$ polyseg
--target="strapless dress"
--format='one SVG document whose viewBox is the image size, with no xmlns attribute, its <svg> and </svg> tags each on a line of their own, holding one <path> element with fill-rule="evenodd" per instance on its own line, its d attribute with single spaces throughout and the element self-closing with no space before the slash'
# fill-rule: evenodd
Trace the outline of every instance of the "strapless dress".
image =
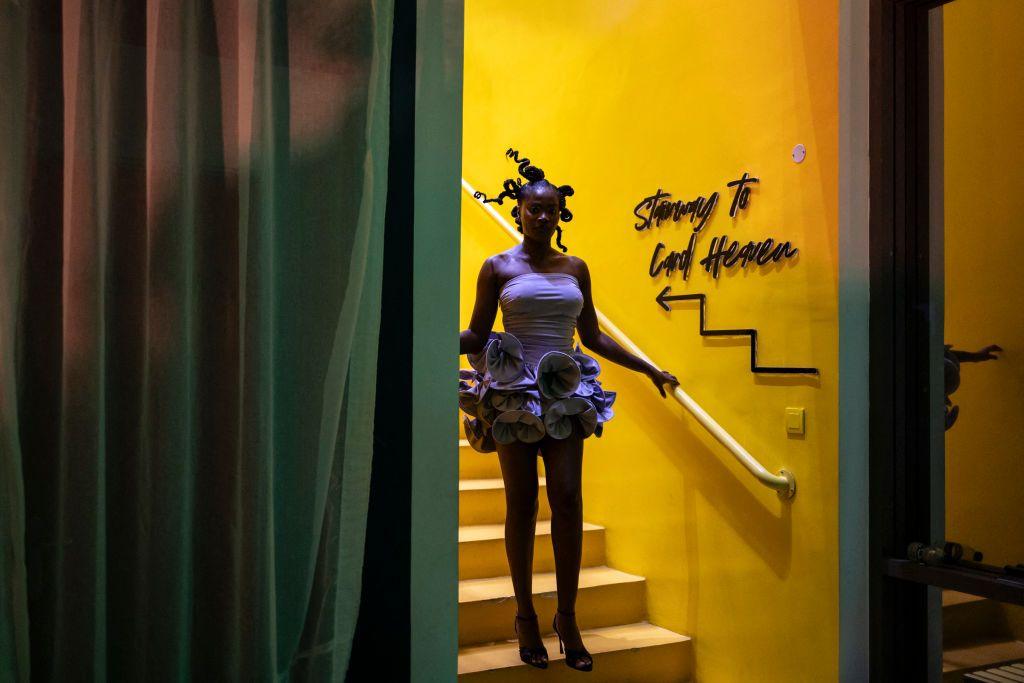
<svg viewBox="0 0 1024 683">
<path fill-rule="evenodd" d="M 601 369 L 597 361 L 572 345 L 576 322 L 583 306 L 583 296 L 575 276 L 565 273 L 530 273 L 514 276 L 503 285 L 499 297 L 505 331 L 491 335 L 482 352 L 467 355 L 472 369 L 459 370 L 459 401 L 467 440 L 478 452 L 495 452 L 496 445 L 517 442 L 536 443 L 547 435 L 556 439 L 568 438 L 576 429 L 584 438 L 594 435 L 600 437 L 604 423 L 612 418 L 615 393 L 604 389 L 597 378 Z"/>
</svg>

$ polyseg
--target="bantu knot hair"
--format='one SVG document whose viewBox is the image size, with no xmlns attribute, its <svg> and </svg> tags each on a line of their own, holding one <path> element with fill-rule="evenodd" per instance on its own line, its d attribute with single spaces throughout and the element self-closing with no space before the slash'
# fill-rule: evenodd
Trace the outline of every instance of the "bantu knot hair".
<svg viewBox="0 0 1024 683">
<path fill-rule="evenodd" d="M 502 204 L 506 197 L 517 201 L 517 206 L 512 209 L 511 214 L 517 224 L 519 232 L 523 232 L 518 204 L 526 188 L 547 185 L 555 187 L 559 197 L 559 218 L 561 222 L 566 223 L 572 220 L 573 214 L 566 206 L 566 197 L 573 196 L 574 190 L 570 185 L 555 186 L 547 180 L 542 169 L 531 164 L 529 158 L 524 157 L 520 158 L 518 150 L 510 148 L 506 151 L 506 156 L 518 163 L 518 174 L 528 182 L 524 183 L 519 178 L 510 178 L 505 180 L 503 184 L 503 191 L 493 198 L 489 198 L 482 192 L 474 192 L 474 198 L 487 202 Z M 557 239 L 555 243 L 565 253 L 568 249 L 561 243 L 562 231 L 561 226 L 556 226 Z"/>
</svg>

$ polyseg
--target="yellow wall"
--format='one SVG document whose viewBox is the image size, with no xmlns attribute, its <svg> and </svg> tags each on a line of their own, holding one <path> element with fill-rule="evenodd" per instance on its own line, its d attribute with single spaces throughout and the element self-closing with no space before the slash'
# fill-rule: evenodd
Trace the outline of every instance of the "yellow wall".
<svg viewBox="0 0 1024 683">
<path fill-rule="evenodd" d="M 951 397 L 961 408 L 959 419 L 946 437 L 947 511 L 947 537 L 980 547 L 992 563 L 1024 562 L 1024 493 L 1024 280 L 1019 243 L 1022 235 L 1020 166 L 1024 155 L 1024 92 L 1019 85 L 1024 77 L 1024 4 L 1018 0 L 961 0 L 943 8 L 945 104 L 945 188 L 946 342 L 970 351 L 994 342 L 1006 349 L 1000 361 L 963 365 L 961 388 Z"/>
<path fill-rule="evenodd" d="M 608 561 L 614 567 L 648 577 L 650 621 L 694 637 L 698 681 L 834 680 L 837 676 L 838 631 L 837 406 L 837 3 L 819 0 L 727 1 L 526 0 L 513 3 L 473 0 L 466 3 L 463 176 L 479 189 L 494 193 L 515 168 L 502 154 L 514 145 L 543 167 L 554 182 L 574 184 L 577 194 L 568 201 L 576 219 L 564 226 L 567 247 L 591 266 L 596 304 L 654 359 L 679 377 L 685 389 L 770 469 L 790 468 L 798 477 L 799 493 L 791 505 L 760 485 L 674 401 L 662 401 L 648 381 L 602 360 L 604 385 L 619 392 L 616 415 L 601 439 L 588 439 L 585 458 L 585 519 L 607 525 Z M 703 257 L 712 236 L 727 233 L 734 239 L 789 238 L 802 251 L 796 262 L 722 275 L 716 282 L 695 265 L 689 281 L 647 275 L 650 256 L 659 239 L 673 249 L 685 248 L 690 227 L 668 223 L 648 233 L 633 230 L 633 206 L 661 186 L 682 200 L 719 190 L 721 200 L 697 247 Z M 677 304 L 671 315 L 656 307 L 654 296 L 668 283 L 675 292 L 707 292 L 709 323 L 715 327 L 756 327 L 760 332 L 760 358 L 764 364 L 818 366 L 820 382 L 751 375 L 746 339 L 710 341 L 699 337 L 696 307 Z M 462 325 L 468 324 L 475 278 L 482 258 L 512 244 L 478 208 L 463 200 Z M 730 220 L 728 182 L 747 170 L 762 180 L 744 217 Z M 782 421 L 786 406 L 806 408 L 807 436 L 788 438 Z M 798 142 L 808 147 L 807 161 L 795 165 L 789 154 Z"/>
</svg>

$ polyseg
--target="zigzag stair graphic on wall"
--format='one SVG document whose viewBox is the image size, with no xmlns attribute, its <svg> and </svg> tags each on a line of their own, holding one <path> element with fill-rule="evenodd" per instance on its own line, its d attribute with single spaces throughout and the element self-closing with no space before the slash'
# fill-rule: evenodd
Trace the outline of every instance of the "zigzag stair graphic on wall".
<svg viewBox="0 0 1024 683">
<path fill-rule="evenodd" d="M 551 628 L 557 597 L 550 533 L 550 512 L 543 473 L 539 478 L 540 502 L 534 558 L 533 595 L 544 641 L 549 654 L 549 669 L 540 671 L 523 663 L 518 657 L 518 642 L 512 629 L 516 606 L 504 548 L 504 490 L 497 455 L 476 453 L 465 440 L 459 440 L 459 642 L 458 669 L 460 682 L 534 680 L 541 676 L 548 681 L 579 681 L 581 674 L 566 667 Z M 583 554 L 576 611 L 584 640 L 595 661 L 594 670 L 586 674 L 588 681 L 675 683 L 690 681 L 693 675 L 691 638 L 654 625 L 646 621 L 646 579 L 606 566 L 604 527 L 585 522 Z M 543 461 L 538 459 L 539 470 L 543 472 Z"/>
<path fill-rule="evenodd" d="M 666 286 L 656 297 L 656 302 L 666 311 L 672 311 L 671 307 L 666 302 L 676 301 L 693 300 L 699 301 L 699 332 L 701 336 L 709 337 L 722 336 L 748 336 L 751 341 L 750 368 L 752 373 L 777 374 L 793 374 L 818 375 L 819 369 L 807 367 L 763 366 L 758 365 L 758 331 L 752 328 L 732 329 L 706 329 L 706 294 L 702 293 L 669 295 L 672 286 Z"/>
</svg>

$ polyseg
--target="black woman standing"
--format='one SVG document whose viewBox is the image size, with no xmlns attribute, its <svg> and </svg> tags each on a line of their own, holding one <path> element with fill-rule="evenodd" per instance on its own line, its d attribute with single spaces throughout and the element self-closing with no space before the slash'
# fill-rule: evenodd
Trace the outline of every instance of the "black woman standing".
<svg viewBox="0 0 1024 683">
<path fill-rule="evenodd" d="M 615 393 L 601 387 L 598 362 L 572 345 L 575 330 L 586 348 L 611 361 L 648 376 L 664 397 L 666 385 L 677 385 L 677 379 L 627 351 L 600 330 L 591 294 L 590 274 L 584 260 L 565 253 L 560 223 L 573 219 L 565 200 L 574 193 L 570 186 L 556 186 L 545 179 L 544 172 L 510 149 L 506 155 L 518 162 L 520 179 L 506 179 L 503 192 L 491 200 L 478 192 L 476 197 L 501 204 L 506 197 L 516 202 L 512 215 L 524 237 L 521 244 L 486 259 L 479 273 L 475 305 L 470 326 L 460 334 L 460 353 L 468 354 L 473 370 L 460 373 L 460 407 L 469 415 L 464 420 L 467 438 L 477 451 L 498 453 L 506 495 L 505 546 L 518 609 L 515 625 L 523 662 L 544 669 L 548 664 L 532 600 L 532 562 L 538 507 L 537 454 L 544 458 L 559 605 L 553 625 L 568 666 L 581 671 L 592 671 L 593 661 L 583 644 L 574 613 L 582 554 L 582 460 L 584 439 L 592 435 L 600 436 L 604 423 L 611 418 Z M 493 334 L 492 327 L 500 304 L 506 331 Z M 554 235 L 560 252 L 551 247 Z"/>
</svg>

